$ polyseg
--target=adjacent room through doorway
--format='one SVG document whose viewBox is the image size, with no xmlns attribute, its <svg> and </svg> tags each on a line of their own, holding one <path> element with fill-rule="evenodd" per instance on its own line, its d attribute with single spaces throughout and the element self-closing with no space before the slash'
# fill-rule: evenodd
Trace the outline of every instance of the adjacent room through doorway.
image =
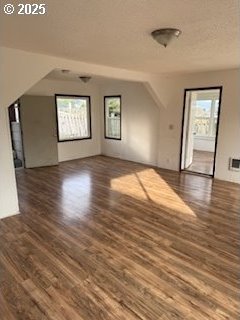
<svg viewBox="0 0 240 320">
<path fill-rule="evenodd" d="M 184 171 L 212 176 L 214 176 L 218 129 L 222 87 L 216 87 L 214 88 L 185 89 L 182 135 L 180 169 Z"/>
<path fill-rule="evenodd" d="M 15 169 L 22 168 L 24 167 L 24 153 L 22 135 L 22 130 L 20 118 L 20 106 L 19 101 L 17 101 L 11 105 L 8 109 L 9 119 L 11 138 L 12 144 L 12 149 L 14 165 Z"/>
</svg>

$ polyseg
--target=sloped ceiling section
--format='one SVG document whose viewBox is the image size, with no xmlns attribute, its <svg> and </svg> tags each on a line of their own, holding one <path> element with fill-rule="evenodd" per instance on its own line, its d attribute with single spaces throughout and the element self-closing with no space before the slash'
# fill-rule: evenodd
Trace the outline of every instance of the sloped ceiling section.
<svg viewBox="0 0 240 320">
<path fill-rule="evenodd" d="M 30 88 L 33 85 L 40 80 L 47 74 L 51 71 L 51 60 L 47 59 L 42 56 L 21 51 L 0 47 L 0 73 L 1 71 L 0 85 L 1 107 L 8 107 Z"/>
<path fill-rule="evenodd" d="M 145 83 L 156 103 L 161 107 L 162 105 L 158 90 L 155 84 L 155 78 L 150 75 L 145 73 L 109 67 L 71 60 L 63 59 L 50 56 L 36 54 L 8 48 L 0 47 L 1 62 L 0 69 L 4 77 L 1 77 L 0 84 L 1 107 L 7 107 L 43 78 L 50 72 L 55 69 L 66 69 L 73 70 L 80 73 L 84 73 L 112 78 L 116 79 L 132 81 L 137 81 Z"/>
</svg>

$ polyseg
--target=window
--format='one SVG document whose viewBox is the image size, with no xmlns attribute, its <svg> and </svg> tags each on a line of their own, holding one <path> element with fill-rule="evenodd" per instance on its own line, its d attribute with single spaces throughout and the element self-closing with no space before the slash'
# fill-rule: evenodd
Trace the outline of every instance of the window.
<svg viewBox="0 0 240 320">
<path fill-rule="evenodd" d="M 15 120 L 18 124 L 20 122 L 19 111 L 19 103 L 17 102 L 15 103 L 14 104 L 14 110 L 15 116 Z"/>
<path fill-rule="evenodd" d="M 121 140 L 121 96 L 105 96 L 104 99 L 104 103 L 105 123 L 105 138 L 112 139 Z"/>
<path fill-rule="evenodd" d="M 58 142 L 86 139 L 91 139 L 91 121 L 90 100 L 90 96 L 80 96 L 60 95 L 56 95 L 57 120 L 58 124 Z"/>
<path fill-rule="evenodd" d="M 196 110 L 194 122 L 194 131 L 196 135 L 196 136 L 203 137 L 215 137 L 216 135 L 217 121 L 218 116 L 219 100 L 215 99 L 211 100 L 197 100 L 196 106 Z"/>
</svg>

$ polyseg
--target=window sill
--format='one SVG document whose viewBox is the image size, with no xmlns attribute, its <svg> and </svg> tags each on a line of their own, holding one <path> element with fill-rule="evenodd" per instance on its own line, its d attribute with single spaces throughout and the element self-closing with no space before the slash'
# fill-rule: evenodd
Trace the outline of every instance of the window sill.
<svg viewBox="0 0 240 320">
<path fill-rule="evenodd" d="M 69 142 L 79 141 L 92 139 L 92 137 L 85 137 L 85 138 L 71 139 L 62 140 L 58 140 L 58 143 Z"/>
</svg>

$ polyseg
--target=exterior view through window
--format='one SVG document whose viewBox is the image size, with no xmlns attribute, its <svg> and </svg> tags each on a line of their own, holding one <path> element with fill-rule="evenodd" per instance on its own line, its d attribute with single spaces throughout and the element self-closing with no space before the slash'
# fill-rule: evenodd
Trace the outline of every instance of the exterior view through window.
<svg viewBox="0 0 240 320">
<path fill-rule="evenodd" d="M 104 103 L 105 123 L 105 138 L 121 140 L 121 96 L 105 96 L 104 99 Z"/>
<path fill-rule="evenodd" d="M 197 100 L 196 103 L 196 107 L 194 123 L 194 127 L 195 135 L 199 137 L 214 137 L 216 136 L 216 132 L 218 116 L 219 100 L 214 98 L 211 100 Z"/>
<path fill-rule="evenodd" d="M 57 120 L 58 124 L 58 139 L 61 143 L 61 141 L 68 141 L 86 139 L 91 139 L 91 126 L 90 103 L 90 96 L 72 96 L 56 95 Z"/>
</svg>

